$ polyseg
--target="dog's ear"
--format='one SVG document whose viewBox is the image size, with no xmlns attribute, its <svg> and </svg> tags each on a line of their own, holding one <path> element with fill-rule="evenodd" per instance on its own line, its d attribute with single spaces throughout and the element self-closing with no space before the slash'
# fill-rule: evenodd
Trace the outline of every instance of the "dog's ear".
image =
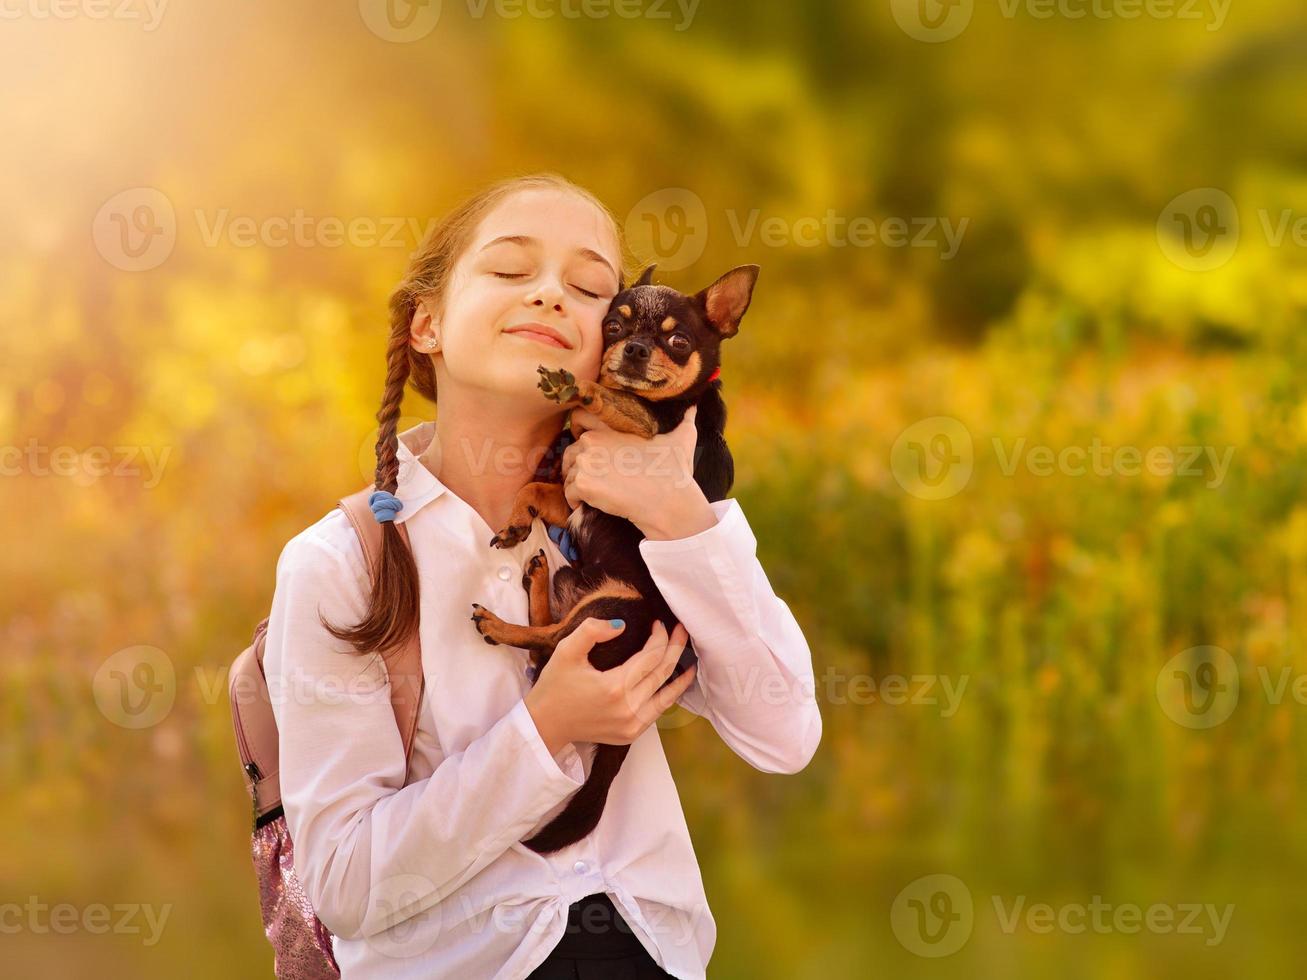
<svg viewBox="0 0 1307 980">
<path fill-rule="evenodd" d="M 655 264 L 649 266 L 644 272 L 639 280 L 635 285 L 638 286 L 644 286 L 651 285 L 653 281 L 653 274 L 657 266 Z"/>
<path fill-rule="evenodd" d="M 734 336 L 738 331 L 739 324 L 750 304 L 753 291 L 760 269 L 759 265 L 745 265 L 732 270 L 693 297 L 705 311 L 707 318 L 724 339 Z"/>
</svg>

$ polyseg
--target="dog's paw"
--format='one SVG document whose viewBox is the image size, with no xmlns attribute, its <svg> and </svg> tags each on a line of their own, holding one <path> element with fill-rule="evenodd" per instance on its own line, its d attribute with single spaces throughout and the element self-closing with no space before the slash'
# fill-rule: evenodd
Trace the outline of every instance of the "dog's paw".
<svg viewBox="0 0 1307 980">
<path fill-rule="evenodd" d="M 497 641 L 485 634 L 486 623 L 490 617 L 489 611 L 479 604 L 473 603 L 473 613 L 471 617 L 478 632 L 488 644 L 494 645 L 498 645 Z"/>
<path fill-rule="evenodd" d="M 578 393 L 575 376 L 566 369 L 549 370 L 542 365 L 538 367 L 538 372 L 541 376 L 538 385 L 547 399 L 562 404 L 576 397 Z"/>
<path fill-rule="evenodd" d="M 547 558 L 544 550 L 540 549 L 528 562 L 522 578 L 522 584 L 525 591 L 530 592 L 533 578 L 543 570 L 543 574 L 548 574 Z"/>
<path fill-rule="evenodd" d="M 530 525 L 511 525 L 496 534 L 490 541 L 490 546 L 503 549 L 513 547 L 520 543 L 528 537 L 531 529 Z"/>
</svg>

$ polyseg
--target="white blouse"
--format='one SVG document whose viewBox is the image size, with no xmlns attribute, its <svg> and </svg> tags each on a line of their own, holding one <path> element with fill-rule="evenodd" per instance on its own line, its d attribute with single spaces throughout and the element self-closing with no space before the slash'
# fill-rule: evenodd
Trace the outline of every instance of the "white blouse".
<svg viewBox="0 0 1307 980">
<path fill-rule="evenodd" d="M 477 601 L 511 622 L 528 622 L 528 602 L 521 582 L 523 563 L 544 547 L 552 573 L 566 562 L 538 519 L 526 541 L 506 551 L 488 546 L 495 530 L 416 459 L 434 436 L 433 422 L 401 433 L 398 495 L 420 575 L 420 633 L 425 692 L 408 773 L 380 658 L 359 655 L 321 628 L 319 614 L 338 626 L 356 624 L 365 612 L 369 578 L 360 545 L 344 513 L 336 508 L 289 541 L 280 555 L 264 660 L 279 731 L 280 781 L 296 870 L 321 921 L 332 931 L 343 980 L 449 977 L 509 980 L 526 977 L 562 939 L 570 902 L 605 891 L 655 961 L 676 978 L 703 978 L 717 937 L 693 847 L 655 724 L 633 742 L 594 833 L 555 854 L 539 855 L 520 844 L 559 812 L 588 772 L 594 744 L 577 742 L 550 756 L 522 699 L 530 687 L 525 650 L 485 644 L 469 618 Z M 814 755 L 822 732 L 809 647 L 786 603 L 775 595 L 755 555 L 756 541 L 737 501 L 729 499 L 711 504 L 719 523 L 685 539 L 641 542 L 640 550 L 659 589 L 692 638 L 699 663 L 696 679 L 677 702 L 704 719 L 737 754 L 762 772 L 798 773 Z"/>
</svg>

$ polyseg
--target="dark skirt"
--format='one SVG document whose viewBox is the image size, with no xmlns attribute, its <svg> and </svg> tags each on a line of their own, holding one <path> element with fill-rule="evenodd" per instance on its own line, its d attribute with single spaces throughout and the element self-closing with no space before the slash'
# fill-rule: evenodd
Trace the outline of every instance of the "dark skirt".
<svg viewBox="0 0 1307 980">
<path fill-rule="evenodd" d="M 660 980 L 673 977 L 657 965 L 606 894 L 599 893 L 583 898 L 569 906 L 567 930 L 553 951 L 529 976 L 528 980 Z"/>
</svg>

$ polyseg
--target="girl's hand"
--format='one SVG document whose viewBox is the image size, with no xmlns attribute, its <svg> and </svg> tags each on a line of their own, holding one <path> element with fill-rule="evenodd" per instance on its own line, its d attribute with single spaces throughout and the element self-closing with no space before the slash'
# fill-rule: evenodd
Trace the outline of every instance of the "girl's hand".
<svg viewBox="0 0 1307 980">
<path fill-rule="evenodd" d="M 623 664 L 608 671 L 600 671 L 587 660 L 590 649 L 597 643 L 618 636 L 624 627 L 613 628 L 607 620 L 588 618 L 560 642 L 524 699 L 550 755 L 554 755 L 570 742 L 580 741 L 610 744 L 631 744 L 670 707 L 691 684 L 697 671 L 693 665 L 665 688 L 661 688 L 673 671 L 688 640 L 688 632 L 678 622 L 669 637 L 661 621 L 656 622 L 646 645 Z"/>
<path fill-rule="evenodd" d="M 583 502 L 612 515 L 632 520 L 647 538 L 659 540 L 687 537 L 716 525 L 716 516 L 694 477 L 697 406 L 692 406 L 677 429 L 647 439 L 612 429 L 596 415 L 579 409 L 572 410 L 571 426 L 578 439 L 563 452 L 562 463 L 565 497 L 572 508 Z"/>
</svg>

